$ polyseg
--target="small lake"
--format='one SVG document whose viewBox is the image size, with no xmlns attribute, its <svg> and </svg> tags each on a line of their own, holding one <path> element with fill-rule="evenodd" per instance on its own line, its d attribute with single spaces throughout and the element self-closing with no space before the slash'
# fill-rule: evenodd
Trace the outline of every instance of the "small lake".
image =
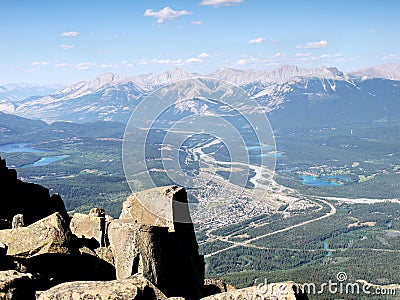
<svg viewBox="0 0 400 300">
<path fill-rule="evenodd" d="M 6 144 L 0 145 L 0 152 L 9 153 L 18 153 L 22 152 L 29 153 L 40 153 L 47 152 L 46 150 L 42 150 L 31 147 L 28 146 L 32 144 L 28 142 L 24 142 L 26 143 L 22 143 Z"/>
<path fill-rule="evenodd" d="M 301 177 L 303 185 L 314 186 L 340 186 L 347 182 L 351 180 L 348 177 L 336 175 L 328 176 L 316 176 L 302 175 Z"/>
<path fill-rule="evenodd" d="M 283 157 L 283 154 L 272 150 L 274 150 L 274 148 L 272 146 L 263 144 L 261 145 L 253 145 L 247 146 L 244 148 L 248 151 L 249 155 L 249 156 L 264 157 Z"/>
<path fill-rule="evenodd" d="M 57 161 L 59 161 L 69 157 L 69 155 L 61 155 L 59 156 L 55 156 L 43 157 L 39 160 L 31 164 L 20 167 L 22 168 L 39 167 L 47 165 Z"/>
<path fill-rule="evenodd" d="M 48 153 L 50 152 L 46 150 L 42 150 L 31 147 L 29 146 L 33 143 L 25 142 L 24 143 L 20 143 L 6 144 L 0 145 L 0 152 L 9 153 Z M 57 161 L 60 161 L 70 156 L 68 155 L 59 155 L 57 156 L 51 156 L 43 157 L 38 160 L 32 164 L 22 166 L 21 168 L 39 167 L 47 165 Z"/>
</svg>

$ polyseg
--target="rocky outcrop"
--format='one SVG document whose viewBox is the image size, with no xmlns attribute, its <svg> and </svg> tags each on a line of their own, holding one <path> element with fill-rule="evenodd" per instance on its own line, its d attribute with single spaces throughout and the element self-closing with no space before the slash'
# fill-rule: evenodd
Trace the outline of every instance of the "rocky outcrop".
<svg viewBox="0 0 400 300">
<path fill-rule="evenodd" d="M 186 191 L 183 187 L 173 186 L 167 186 L 165 187 L 155 188 L 135 193 L 127 198 L 123 205 L 122 211 L 120 215 L 120 219 L 129 219 L 136 223 L 157 226 L 168 227 L 171 232 L 175 231 L 175 225 L 181 223 L 192 224 L 187 204 L 187 195 Z"/>
<path fill-rule="evenodd" d="M 1 196 L 0 205 L 0 229 L 12 229 L 11 224 L 14 217 L 19 214 L 23 215 L 23 222 L 25 226 L 29 225 L 50 215 L 56 212 L 60 213 L 66 221 L 68 219 L 68 215 L 61 197 L 57 194 L 50 196 L 48 189 L 36 184 L 28 183 L 23 182 L 17 179 L 17 172 L 12 169 L 8 169 L 5 160 L 0 159 L 0 192 Z"/>
<path fill-rule="evenodd" d="M 21 273 L 14 270 L 9 270 L 5 271 L 0 271 L 0 299 L 5 300 L 19 300 L 34 299 L 35 289 L 35 280 L 32 274 L 26 273 Z"/>
<path fill-rule="evenodd" d="M 97 247 L 105 246 L 106 242 L 105 241 L 105 227 L 106 225 L 105 216 L 102 217 L 98 216 L 81 214 L 76 212 L 71 220 L 70 227 L 72 233 L 81 239 L 91 240 L 96 241 L 98 245 Z"/>
<path fill-rule="evenodd" d="M 165 283 L 166 270 L 165 265 L 167 259 L 166 250 L 167 235 L 168 231 L 166 227 L 162 227 L 139 224 L 121 220 L 115 220 L 109 225 L 108 236 L 115 261 L 116 273 L 118 279 L 125 279 L 136 273 L 141 274 L 159 287 Z"/>
<path fill-rule="evenodd" d="M 203 296 L 207 296 L 214 295 L 219 293 L 230 292 L 236 290 L 234 287 L 226 283 L 224 279 L 220 279 L 208 278 L 204 280 Z"/>
<path fill-rule="evenodd" d="M 109 229 L 109 238 L 114 254 L 118 251 L 110 240 L 118 240 L 118 228 L 124 227 L 126 231 L 132 231 L 129 235 L 131 239 L 137 238 L 136 245 L 144 245 L 129 265 L 135 266 L 132 272 L 142 271 L 144 276 L 154 283 L 168 296 L 179 296 L 189 299 L 198 299 L 202 296 L 204 280 L 204 259 L 199 253 L 193 225 L 190 218 L 186 191 L 183 187 L 171 186 L 147 190 L 133 194 L 124 202 L 122 212 L 120 216 L 120 221 L 111 221 Z M 116 270 L 122 276 L 128 276 L 126 264 L 122 273 L 116 257 Z M 148 228 L 138 226 L 137 234 L 132 233 L 136 230 L 133 224 L 149 224 Z M 121 256 L 132 256 L 122 250 Z"/>
<path fill-rule="evenodd" d="M 65 221 L 59 213 L 55 213 L 47 217 L 34 223 L 27 227 L 20 227 L 13 229 L 0 230 L 0 242 L 5 244 L 8 246 L 7 255 L 18 257 L 27 257 L 47 253 L 69 253 L 68 244 L 71 239 L 71 233 Z"/>
<path fill-rule="evenodd" d="M 168 298 L 149 281 L 139 274 L 127 279 L 104 282 L 74 282 L 64 283 L 54 287 L 44 292 L 38 294 L 37 300 L 50 300 L 91 299 L 125 300 L 133 300 L 137 299 L 144 300 L 165 300 Z"/>
</svg>

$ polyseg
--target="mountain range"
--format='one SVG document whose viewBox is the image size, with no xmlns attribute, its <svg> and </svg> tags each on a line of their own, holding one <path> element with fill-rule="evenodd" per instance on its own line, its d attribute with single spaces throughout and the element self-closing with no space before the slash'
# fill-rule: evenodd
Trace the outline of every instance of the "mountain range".
<svg viewBox="0 0 400 300">
<path fill-rule="evenodd" d="M 71 86 L 59 89 L 55 86 L 42 87 L 28 86 L 0 86 L 0 111 L 28 118 L 44 120 L 48 122 L 65 121 L 81 123 L 99 121 L 114 121 L 126 123 L 132 112 L 142 98 L 163 85 L 189 78 L 208 77 L 230 82 L 245 89 L 254 99 L 267 108 L 272 123 L 277 122 L 277 127 L 310 125 L 314 122 L 321 126 L 335 125 L 339 119 L 345 123 L 360 122 L 381 122 L 400 121 L 398 113 L 400 106 L 400 64 L 391 63 L 350 73 L 343 72 L 334 67 L 323 67 L 312 69 L 305 69 L 289 65 L 270 71 L 222 69 L 204 76 L 177 68 L 157 75 L 153 74 L 126 77 L 111 73 L 101 75 L 93 80 L 80 82 Z"/>
</svg>

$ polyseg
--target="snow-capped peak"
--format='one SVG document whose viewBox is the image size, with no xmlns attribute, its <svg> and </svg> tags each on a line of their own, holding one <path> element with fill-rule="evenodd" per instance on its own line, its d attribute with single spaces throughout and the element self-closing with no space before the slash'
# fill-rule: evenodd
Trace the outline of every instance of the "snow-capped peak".
<svg viewBox="0 0 400 300">
<path fill-rule="evenodd" d="M 364 79 L 369 78 L 381 78 L 393 80 L 400 80 L 400 64 L 396 63 L 389 63 L 381 65 L 364 69 L 362 69 L 351 74 L 359 77 L 363 77 Z"/>
<path fill-rule="evenodd" d="M 89 81 L 83 81 L 76 84 L 70 87 L 68 87 L 60 91 L 60 94 L 68 95 L 70 97 L 82 96 L 86 94 L 92 93 L 108 85 L 115 84 L 122 81 L 124 77 L 117 74 L 111 73 L 107 73 L 99 76 L 93 80 Z"/>
</svg>

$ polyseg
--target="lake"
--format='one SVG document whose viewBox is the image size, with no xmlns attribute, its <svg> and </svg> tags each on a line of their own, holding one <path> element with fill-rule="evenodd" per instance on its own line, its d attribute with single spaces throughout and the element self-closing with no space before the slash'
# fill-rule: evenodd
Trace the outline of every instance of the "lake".
<svg viewBox="0 0 400 300">
<path fill-rule="evenodd" d="M 37 161 L 32 164 L 27 165 L 20 167 L 22 168 L 39 167 L 47 165 L 57 161 L 59 161 L 69 157 L 69 155 L 62 155 L 58 156 L 55 156 L 43 157 Z"/>
<path fill-rule="evenodd" d="M 28 146 L 32 144 L 28 142 L 26 142 L 22 143 L 6 144 L 0 145 L 0 152 L 9 153 L 17 153 L 21 152 L 30 153 L 36 153 L 49 152 L 45 150 L 42 150 L 38 149 Z"/>
<path fill-rule="evenodd" d="M 0 152 L 9 153 L 47 153 L 50 151 L 44 150 L 40 150 L 29 146 L 33 143 L 25 142 L 24 143 L 20 143 L 6 144 L 0 145 Z M 59 155 L 57 156 L 49 156 L 40 158 L 40 159 L 32 164 L 22 166 L 21 168 L 39 167 L 47 165 L 57 161 L 60 161 L 70 156 L 68 155 Z"/>
<path fill-rule="evenodd" d="M 302 175 L 301 177 L 303 185 L 314 186 L 340 186 L 349 181 L 350 180 L 348 177 L 340 175 L 322 176 L 318 176 Z"/>
</svg>

